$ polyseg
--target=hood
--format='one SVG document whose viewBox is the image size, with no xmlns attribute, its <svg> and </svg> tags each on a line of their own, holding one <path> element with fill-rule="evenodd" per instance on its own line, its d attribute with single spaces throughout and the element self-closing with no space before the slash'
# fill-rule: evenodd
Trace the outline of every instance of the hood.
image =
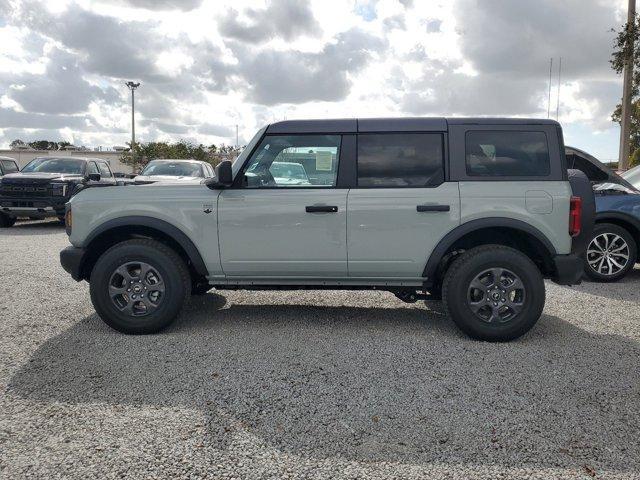
<svg viewBox="0 0 640 480">
<path fill-rule="evenodd" d="M 614 185 L 618 185 L 630 190 L 637 192 L 637 189 L 630 183 L 594 157 L 586 152 L 574 147 L 567 146 L 565 150 L 567 158 L 567 165 L 569 169 L 577 169 L 583 171 L 594 186 L 595 190 L 606 190 L 608 186 Z"/>
<path fill-rule="evenodd" d="M 56 180 L 57 181 L 63 181 L 82 180 L 84 176 L 75 174 L 50 173 L 32 172 L 19 172 L 5 175 L 2 179 L 3 183 L 45 183 Z"/>
<path fill-rule="evenodd" d="M 156 175 L 150 176 L 142 175 L 138 175 L 133 179 L 135 183 L 198 183 L 204 180 L 200 177 L 182 176 Z"/>
</svg>

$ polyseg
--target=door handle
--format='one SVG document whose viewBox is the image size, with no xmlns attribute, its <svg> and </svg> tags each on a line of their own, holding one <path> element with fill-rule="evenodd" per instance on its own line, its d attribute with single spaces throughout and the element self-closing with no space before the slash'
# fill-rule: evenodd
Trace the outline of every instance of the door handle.
<svg viewBox="0 0 640 480">
<path fill-rule="evenodd" d="M 450 205 L 417 205 L 416 210 L 417 208 L 417 212 L 449 212 L 450 210 Z"/>
<path fill-rule="evenodd" d="M 314 205 L 310 205 L 312 206 L 307 206 L 305 207 L 305 211 L 309 213 L 334 213 L 338 212 L 338 207 L 336 206 Z"/>
</svg>

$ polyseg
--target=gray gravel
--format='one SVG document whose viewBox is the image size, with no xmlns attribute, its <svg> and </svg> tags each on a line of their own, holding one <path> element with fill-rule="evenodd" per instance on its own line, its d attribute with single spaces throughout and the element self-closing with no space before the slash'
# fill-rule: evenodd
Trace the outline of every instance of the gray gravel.
<svg viewBox="0 0 640 480">
<path fill-rule="evenodd" d="M 196 299 L 168 332 L 153 336 L 125 336 L 108 329 L 93 312 L 86 283 L 74 283 L 58 264 L 58 252 L 68 241 L 56 223 L 30 221 L 0 232 L 1 293 L 0 309 L 0 478 L 363 478 L 640 478 L 640 269 L 620 284 L 608 285 L 586 283 L 573 289 L 548 284 L 548 299 L 543 318 L 529 335 L 508 345 L 473 342 L 460 334 L 437 306 L 408 305 L 383 292 L 225 292 Z"/>
</svg>

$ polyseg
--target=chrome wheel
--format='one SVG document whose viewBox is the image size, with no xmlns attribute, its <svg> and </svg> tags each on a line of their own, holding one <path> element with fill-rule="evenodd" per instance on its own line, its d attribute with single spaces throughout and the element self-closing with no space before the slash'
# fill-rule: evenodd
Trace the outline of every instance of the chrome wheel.
<svg viewBox="0 0 640 480">
<path fill-rule="evenodd" d="M 155 268 L 145 262 L 128 262 L 117 268 L 110 278 L 108 286 L 110 299 L 117 309 L 130 316 L 141 317 L 149 314 L 158 308 L 164 299 L 165 285 L 161 276 Z"/>
<path fill-rule="evenodd" d="M 510 321 L 523 310 L 526 297 L 526 292 L 523 282 L 516 274 L 509 270 L 497 267 L 484 271 L 475 277 L 469 285 L 467 295 L 468 305 L 474 314 L 483 321 L 489 323 L 504 323 Z"/>
<path fill-rule="evenodd" d="M 590 268 L 601 275 L 606 276 L 616 275 L 626 267 L 629 261 L 630 251 L 629 246 L 625 240 L 618 234 L 605 232 L 595 236 L 588 246 L 587 253 L 587 261 Z"/>
</svg>

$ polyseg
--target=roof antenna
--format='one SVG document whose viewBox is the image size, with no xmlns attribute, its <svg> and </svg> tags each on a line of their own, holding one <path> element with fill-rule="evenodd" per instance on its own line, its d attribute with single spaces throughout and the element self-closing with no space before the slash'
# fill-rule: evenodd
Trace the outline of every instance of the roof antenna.
<svg viewBox="0 0 640 480">
<path fill-rule="evenodd" d="M 547 118 L 550 118 L 550 112 L 551 92 L 552 74 L 553 62 L 553 58 L 550 58 L 549 78 L 548 95 L 548 107 Z"/>
<path fill-rule="evenodd" d="M 562 57 L 560 57 L 559 60 L 558 84 L 557 91 L 557 101 L 556 118 L 557 122 L 559 119 L 560 99 L 561 78 L 562 64 Z"/>
</svg>

